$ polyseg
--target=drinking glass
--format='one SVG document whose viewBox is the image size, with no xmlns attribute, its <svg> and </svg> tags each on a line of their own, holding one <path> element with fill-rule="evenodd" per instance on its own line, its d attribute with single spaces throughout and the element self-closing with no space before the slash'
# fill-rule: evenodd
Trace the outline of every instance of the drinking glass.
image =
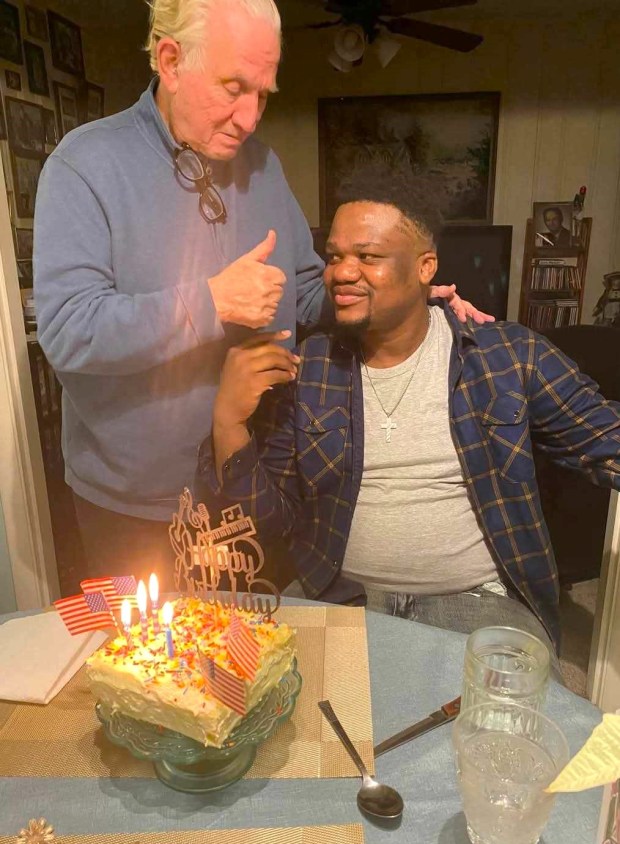
<svg viewBox="0 0 620 844">
<path fill-rule="evenodd" d="M 467 639 L 464 666 L 464 674 L 461 709 L 494 701 L 512 701 L 533 709 L 540 709 L 544 701 L 549 674 L 550 656 L 548 648 L 542 641 L 533 635 L 515 628 L 497 626 L 481 628 L 473 632 Z"/>
<path fill-rule="evenodd" d="M 455 721 L 453 732 L 457 772 L 470 841 L 474 844 L 536 844 L 549 816 L 555 796 L 544 791 L 568 761 L 569 751 L 565 737 L 557 725 L 537 711 L 509 702 L 478 705 L 464 710 Z"/>
</svg>

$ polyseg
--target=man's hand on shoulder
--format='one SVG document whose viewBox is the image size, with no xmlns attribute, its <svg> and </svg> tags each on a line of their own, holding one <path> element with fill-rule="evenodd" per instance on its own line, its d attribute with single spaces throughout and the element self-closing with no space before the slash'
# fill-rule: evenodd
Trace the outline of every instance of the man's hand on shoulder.
<svg viewBox="0 0 620 844">
<path fill-rule="evenodd" d="M 270 229 L 266 238 L 253 249 L 233 262 L 220 273 L 209 279 L 209 286 L 220 321 L 238 324 L 253 328 L 261 328 L 271 324 L 283 293 L 286 277 L 280 268 L 265 263 L 275 248 L 276 242 L 276 233 Z"/>
<path fill-rule="evenodd" d="M 446 298 L 450 307 L 461 322 L 465 323 L 468 317 L 478 324 L 482 324 L 495 321 L 495 317 L 487 314 L 479 310 L 470 302 L 461 298 L 456 292 L 456 285 L 431 285 L 429 288 L 429 298 Z"/>
</svg>

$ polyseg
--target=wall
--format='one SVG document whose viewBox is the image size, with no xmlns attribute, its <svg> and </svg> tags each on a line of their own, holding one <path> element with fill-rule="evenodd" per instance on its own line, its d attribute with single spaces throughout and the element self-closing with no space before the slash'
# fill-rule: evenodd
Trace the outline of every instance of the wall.
<svg viewBox="0 0 620 844">
<path fill-rule="evenodd" d="M 594 218 L 582 321 L 590 322 L 592 309 L 602 290 L 602 274 L 620 266 L 620 67 L 617 56 L 620 45 L 620 20 L 592 14 L 567 20 L 565 14 L 546 19 L 441 19 L 446 23 L 484 34 L 485 42 L 473 53 L 464 55 L 408 39 L 390 65 L 382 70 L 373 55 L 350 74 L 336 73 L 326 61 L 331 37 L 326 30 L 289 32 L 279 79 L 280 92 L 271 102 L 260 129 L 260 136 L 278 151 L 293 190 L 312 225 L 319 220 L 317 98 L 355 95 L 487 91 L 501 91 L 502 98 L 495 192 L 494 223 L 513 225 L 513 247 L 508 316 L 517 319 L 525 225 L 534 201 L 571 200 L 581 184 L 589 186 L 586 213 Z"/>
</svg>

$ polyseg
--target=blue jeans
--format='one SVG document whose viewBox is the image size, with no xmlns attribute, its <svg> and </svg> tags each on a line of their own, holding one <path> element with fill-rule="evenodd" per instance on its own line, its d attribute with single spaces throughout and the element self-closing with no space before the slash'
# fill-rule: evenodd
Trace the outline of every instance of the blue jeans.
<svg viewBox="0 0 620 844">
<path fill-rule="evenodd" d="M 466 634 L 486 626 L 511 626 L 528 632 L 539 638 L 549 648 L 551 673 L 556 681 L 563 683 L 559 660 L 549 636 L 539 619 L 520 601 L 509 596 L 494 593 L 484 588 L 473 589 L 467 592 L 444 595 L 417 595 L 400 592 L 387 592 L 365 587 L 367 595 L 366 609 L 436 627 Z M 293 581 L 282 594 L 293 597 L 304 597 L 300 581 Z"/>
</svg>

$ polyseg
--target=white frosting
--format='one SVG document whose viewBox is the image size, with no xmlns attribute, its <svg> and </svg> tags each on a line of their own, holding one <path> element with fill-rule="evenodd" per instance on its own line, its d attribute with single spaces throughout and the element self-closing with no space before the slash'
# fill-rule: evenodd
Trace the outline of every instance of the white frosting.
<svg viewBox="0 0 620 844">
<path fill-rule="evenodd" d="M 154 723 L 191 737 L 205 745 L 221 746 L 232 730 L 243 717 L 213 697 L 196 683 L 197 671 L 173 671 L 179 660 L 173 663 L 165 657 L 165 642 L 162 634 L 149 642 L 149 648 L 140 646 L 128 653 L 121 638 L 95 653 L 87 662 L 87 675 L 92 691 L 98 699 L 110 707 L 136 719 Z M 294 656 L 294 633 L 287 625 L 265 626 L 265 636 L 259 623 L 255 628 L 261 647 L 258 668 L 254 681 L 245 680 L 248 711 L 257 704 L 264 695 L 274 687 L 289 670 Z"/>
</svg>

